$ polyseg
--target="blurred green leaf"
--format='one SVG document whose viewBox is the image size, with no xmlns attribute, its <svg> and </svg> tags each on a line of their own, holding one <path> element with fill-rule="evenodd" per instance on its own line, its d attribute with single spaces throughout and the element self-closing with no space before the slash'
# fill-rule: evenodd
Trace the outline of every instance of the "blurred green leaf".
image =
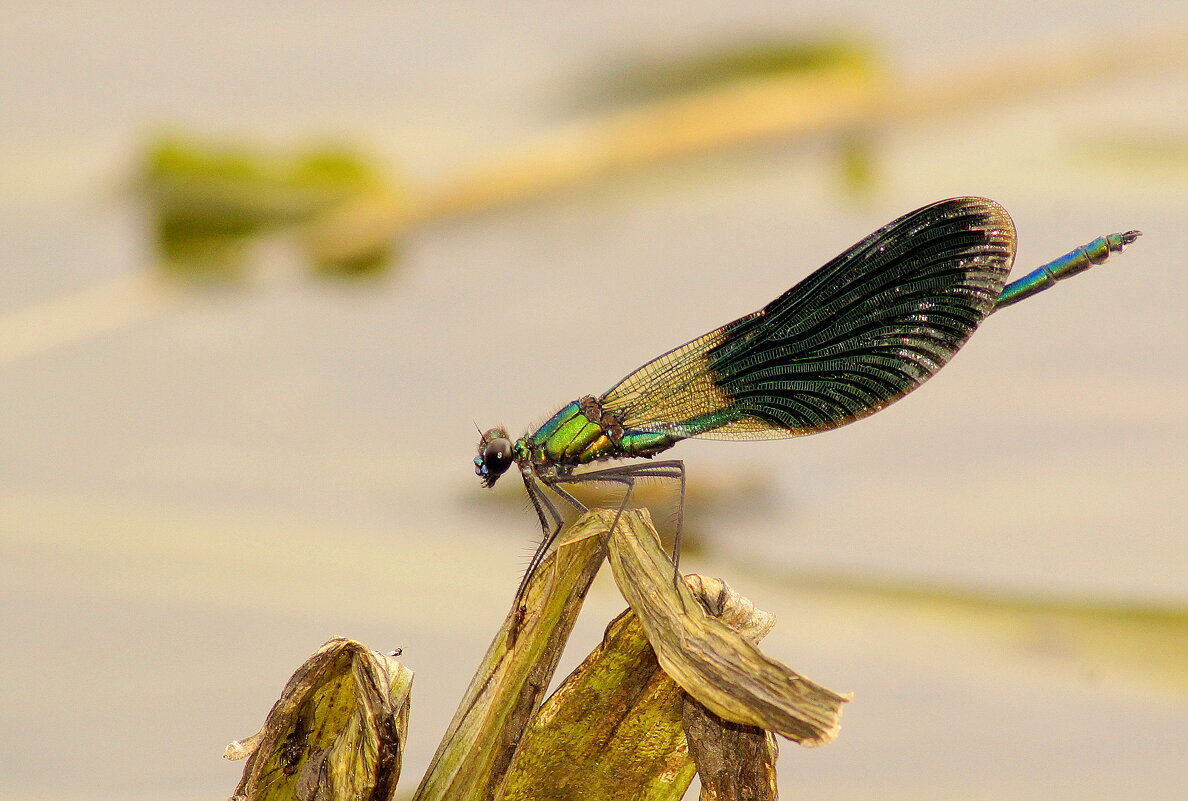
<svg viewBox="0 0 1188 801">
<path fill-rule="evenodd" d="M 711 46 L 673 59 L 638 59 L 614 69 L 593 81 L 593 102 L 600 105 L 626 104 L 657 100 L 697 92 L 730 82 L 844 67 L 873 72 L 880 66 L 875 47 L 852 37 L 837 36 L 799 40 L 763 40 Z"/>
<path fill-rule="evenodd" d="M 842 187 L 852 197 L 862 197 L 868 195 L 874 188 L 877 178 L 875 142 L 870 132 L 855 131 L 841 137 L 838 147 L 838 156 Z"/>
<path fill-rule="evenodd" d="M 374 249 L 349 254 L 339 257 L 315 258 L 313 266 L 316 273 L 327 277 L 344 279 L 365 278 L 382 274 L 386 269 L 397 261 L 395 249 L 387 247 L 378 247 Z"/>
<path fill-rule="evenodd" d="M 316 148 L 291 157 L 245 146 L 209 145 L 172 137 L 160 139 L 148 147 L 140 187 L 152 218 L 154 238 L 165 269 L 185 276 L 221 279 L 238 276 L 244 270 L 247 247 L 260 236 L 283 230 L 314 229 L 325 216 L 347 209 L 364 208 L 374 216 L 377 206 L 388 210 L 386 219 L 394 218 L 399 197 L 376 166 L 344 148 Z M 308 255 L 319 273 L 343 278 L 378 273 L 390 265 L 395 228 L 390 225 L 377 233 L 370 225 L 366 242 L 338 242 L 332 255 L 311 247 Z M 340 230 L 354 230 L 340 224 Z"/>
</svg>

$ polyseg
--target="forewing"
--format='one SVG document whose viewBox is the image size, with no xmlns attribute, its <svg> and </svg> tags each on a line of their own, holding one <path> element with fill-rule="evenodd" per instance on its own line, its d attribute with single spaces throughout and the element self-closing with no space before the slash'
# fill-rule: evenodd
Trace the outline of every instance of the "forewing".
<svg viewBox="0 0 1188 801">
<path fill-rule="evenodd" d="M 601 398 L 605 410 L 618 413 L 626 429 L 670 432 L 679 436 L 728 439 L 765 439 L 804 435 L 833 428 L 876 412 L 924 382 L 946 364 L 991 311 L 1008 275 L 1015 251 L 1014 225 L 1002 207 L 984 198 L 955 198 L 930 205 L 901 217 L 862 240 L 760 310 L 710 332 L 655 359 L 622 380 Z"/>
</svg>

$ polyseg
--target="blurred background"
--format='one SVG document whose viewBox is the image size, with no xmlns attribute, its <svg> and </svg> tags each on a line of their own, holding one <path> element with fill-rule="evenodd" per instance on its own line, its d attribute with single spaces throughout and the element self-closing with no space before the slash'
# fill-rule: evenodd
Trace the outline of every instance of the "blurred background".
<svg viewBox="0 0 1188 801">
<path fill-rule="evenodd" d="M 1188 29 L 1171 4 L 1159 2 L 717 3 L 540 3 L 481 9 L 463 3 L 5 4 L 0 39 L 0 636 L 0 799 L 218 799 L 229 795 L 243 766 L 220 759 L 224 744 L 254 732 L 295 666 L 333 634 L 402 652 L 416 676 L 402 795 L 412 791 L 508 604 L 539 530 L 515 480 L 483 493 L 472 471 L 477 426 L 526 431 L 581 394 L 598 394 L 651 357 L 760 306 L 873 229 L 929 201 L 975 193 L 1003 203 L 1019 228 L 1017 275 L 1102 234 L 1140 227 L 1146 236 L 1110 264 L 993 317 L 935 382 L 879 415 L 823 436 L 766 443 L 686 442 L 674 451 L 691 475 L 685 569 L 721 576 L 780 620 L 766 650 L 827 687 L 855 693 L 836 743 L 809 751 L 785 743 L 780 766 L 784 793 L 818 799 L 1165 798 L 1183 791 L 1188 710 L 1188 432 L 1183 257 L 1188 200 Z M 592 646 L 622 603 L 607 575 L 593 589 L 561 674 Z M 658 493 L 653 514 L 671 516 L 671 500 Z"/>
</svg>

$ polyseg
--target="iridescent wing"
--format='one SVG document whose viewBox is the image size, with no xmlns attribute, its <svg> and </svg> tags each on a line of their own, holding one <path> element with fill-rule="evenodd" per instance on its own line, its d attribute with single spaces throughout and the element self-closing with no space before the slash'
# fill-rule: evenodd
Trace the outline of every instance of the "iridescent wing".
<svg viewBox="0 0 1188 801">
<path fill-rule="evenodd" d="M 1001 207 L 988 199 L 967 197 L 944 200 L 903 216 L 865 238 L 758 311 L 708 333 L 657 358 L 623 379 L 601 398 L 604 410 L 617 413 L 625 429 L 668 432 L 677 436 L 725 439 L 771 439 L 809 434 L 834 428 L 872 414 L 916 388 L 947 363 L 994 307 L 1014 258 L 1015 234 L 1012 221 Z"/>
</svg>

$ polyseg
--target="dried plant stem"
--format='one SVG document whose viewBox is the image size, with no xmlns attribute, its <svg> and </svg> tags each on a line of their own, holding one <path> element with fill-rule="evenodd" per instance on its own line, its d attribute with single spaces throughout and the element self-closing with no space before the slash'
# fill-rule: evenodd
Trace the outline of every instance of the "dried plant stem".
<svg viewBox="0 0 1188 801">
<path fill-rule="evenodd" d="M 921 118 L 936 114 L 994 110 L 1001 104 L 1128 74 L 1173 71 L 1188 64 L 1188 30 L 1180 29 L 1126 37 L 1114 34 L 1095 39 L 1071 41 L 1060 47 L 1047 46 L 996 64 L 978 60 L 975 66 L 948 72 L 936 80 L 907 86 L 885 85 L 867 70 L 842 66 L 792 75 L 753 79 L 595 119 L 560 130 L 432 188 L 399 219 L 390 221 L 394 230 L 518 202 L 611 173 L 646 166 L 666 160 L 777 138 L 788 138 Z"/>
<path fill-rule="evenodd" d="M 49 351 L 56 347 L 103 333 L 141 319 L 169 306 L 182 294 L 180 288 L 151 273 L 144 272 L 123 276 L 108 283 L 34 305 L 0 318 L 0 366 Z"/>
<path fill-rule="evenodd" d="M 948 72 L 937 81 L 906 86 L 885 85 L 866 70 L 841 66 L 805 73 L 741 81 L 675 100 L 664 101 L 567 127 L 422 191 L 403 203 L 380 193 L 329 214 L 306 234 L 312 247 L 331 258 L 348 257 L 376 242 L 398 239 L 425 225 L 531 199 L 612 173 L 626 171 L 669 160 L 753 143 L 918 119 L 937 114 L 992 110 L 1004 103 L 1127 74 L 1173 72 L 1188 64 L 1188 32 L 1181 27 L 1129 37 L 1115 33 L 1012 56 L 1009 62 Z M 0 366 L 139 320 L 173 303 L 182 293 L 166 282 L 140 277 L 124 278 L 0 318 Z"/>
<path fill-rule="evenodd" d="M 421 203 L 409 210 L 409 223 L 414 224 L 472 213 L 538 196 L 612 173 L 621 172 L 678 158 L 772 138 L 794 136 L 834 128 L 839 121 L 854 119 L 875 102 L 879 87 L 868 71 L 841 67 L 801 74 L 749 80 L 674 100 L 661 102 L 566 127 L 479 168 L 460 175 L 427 192 Z"/>
<path fill-rule="evenodd" d="M 589 517 L 577 522 L 537 571 L 524 599 L 524 610 L 512 610 L 491 645 L 414 796 L 414 801 L 488 801 L 498 789 L 529 719 L 538 708 L 582 604 L 586 592 L 604 559 L 605 547 L 599 536 L 605 526 L 598 517 Z"/>
</svg>

